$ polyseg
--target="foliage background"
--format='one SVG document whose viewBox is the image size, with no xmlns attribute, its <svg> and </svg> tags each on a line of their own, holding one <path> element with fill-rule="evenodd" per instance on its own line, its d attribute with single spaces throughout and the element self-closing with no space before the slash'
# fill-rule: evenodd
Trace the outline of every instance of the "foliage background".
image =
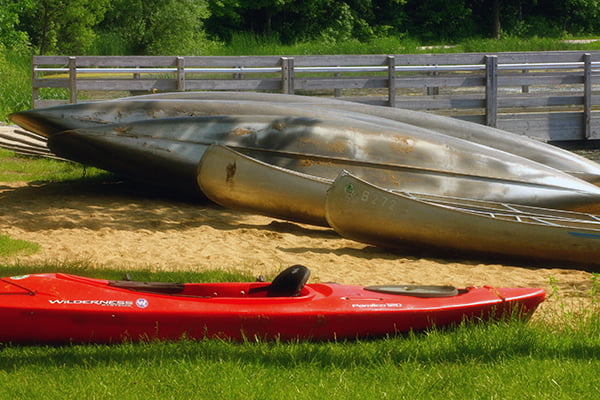
<svg viewBox="0 0 600 400">
<path fill-rule="evenodd" d="M 600 0 L 313 0 L 309 1 L 299 0 L 0 0 L 0 50 L 27 49 L 36 54 L 143 55 L 173 54 L 186 55 L 202 55 L 241 36 L 250 36 L 287 45 L 309 41 L 333 43 L 354 39 L 366 43 L 376 38 L 388 37 L 427 44 L 453 43 L 475 38 L 538 37 L 553 38 L 600 34 Z"/>
</svg>

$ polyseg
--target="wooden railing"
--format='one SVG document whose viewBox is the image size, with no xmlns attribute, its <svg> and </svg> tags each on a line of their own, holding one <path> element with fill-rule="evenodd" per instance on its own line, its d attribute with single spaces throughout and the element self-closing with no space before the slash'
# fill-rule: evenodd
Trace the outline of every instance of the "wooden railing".
<svg viewBox="0 0 600 400">
<path fill-rule="evenodd" d="M 600 72 L 600 52 L 528 52 L 444 54 L 348 55 L 320 56 L 187 57 L 163 56 L 151 57 L 33 56 L 33 103 L 35 108 L 55 104 L 125 96 L 141 93 L 183 91 L 261 91 L 338 97 L 350 101 L 434 112 L 489 125 L 548 141 L 600 139 L 600 96 L 596 94 Z M 44 100 L 46 88 L 65 88 L 66 93 L 63 99 Z"/>
</svg>

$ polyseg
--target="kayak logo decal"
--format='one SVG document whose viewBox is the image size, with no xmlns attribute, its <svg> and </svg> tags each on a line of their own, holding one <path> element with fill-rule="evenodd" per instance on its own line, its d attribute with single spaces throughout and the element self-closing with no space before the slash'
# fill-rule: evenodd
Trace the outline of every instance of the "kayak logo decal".
<svg viewBox="0 0 600 400">
<path fill-rule="evenodd" d="M 58 299 L 56 300 L 48 300 L 50 304 L 55 305 L 94 305 L 106 307 L 133 307 L 133 301 L 113 300 L 80 300 L 78 299 L 74 300 Z"/>
<path fill-rule="evenodd" d="M 143 309 L 148 307 L 149 303 L 147 299 L 143 298 L 140 298 L 136 300 L 136 303 L 135 303 L 137 307 Z"/>
<path fill-rule="evenodd" d="M 351 304 L 352 309 L 353 308 L 366 309 L 379 309 L 402 308 L 404 304 L 400 303 L 369 303 L 365 304 L 365 303 L 360 304 L 356 303 Z"/>
</svg>

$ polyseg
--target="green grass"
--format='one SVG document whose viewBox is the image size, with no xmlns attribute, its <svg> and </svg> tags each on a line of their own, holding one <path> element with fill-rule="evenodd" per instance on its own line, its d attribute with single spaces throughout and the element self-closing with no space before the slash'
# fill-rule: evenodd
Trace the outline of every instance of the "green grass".
<svg viewBox="0 0 600 400">
<path fill-rule="evenodd" d="M 342 54 L 405 54 L 428 53 L 496 52 L 515 51 L 548 51 L 571 50 L 600 50 L 600 42 L 582 43 L 570 43 L 559 39 L 534 37 L 530 38 L 508 37 L 501 39 L 469 39 L 461 42 L 448 44 L 440 43 L 436 46 L 424 46 L 414 39 L 387 36 L 365 41 L 350 39 L 343 41 L 329 40 L 325 38 L 288 45 L 281 44 L 278 40 L 271 38 L 242 33 L 233 36 L 231 41 L 226 45 L 219 47 L 212 48 L 210 54 L 202 55 L 226 55 L 230 56 L 245 55 L 319 55 Z"/>
<path fill-rule="evenodd" d="M 517 320 L 499 321 L 480 324 L 464 323 L 457 327 L 371 340 L 314 343 L 306 342 L 255 342 L 238 343 L 220 340 L 132 343 L 109 345 L 28 346 L 6 345 L 0 347 L 0 398 L 69 399 L 315 399 L 369 399 L 373 398 L 410 399 L 595 399 L 600 388 L 597 372 L 600 367 L 600 323 L 598 303 L 593 301 L 594 306 L 563 317 L 569 319 L 557 325 L 537 319 L 528 323 Z M 109 279 L 120 279 L 128 271 L 133 279 L 176 282 L 207 281 L 253 281 L 252 276 L 242 271 L 172 272 L 154 272 L 146 270 L 95 269 L 90 265 L 65 263 L 38 267 L 0 266 L 1 276 L 48 271 L 59 271 Z M 589 293 L 597 301 L 597 290 Z"/>
<path fill-rule="evenodd" d="M 0 257 L 6 257 L 11 256 L 17 254 L 22 254 L 27 255 L 35 253 L 39 250 L 39 245 L 35 243 L 22 240 L 13 239 L 6 235 L 0 235 Z"/>
<path fill-rule="evenodd" d="M 31 95 L 32 91 L 31 86 L 31 55 L 22 53 L 23 52 L 7 51 L 0 45 L 0 121 L 7 121 L 6 116 L 12 112 L 31 108 Z"/>
<path fill-rule="evenodd" d="M 23 156 L 19 156 L 7 150 L 0 149 L 0 182 L 16 182 L 23 181 L 27 182 L 40 181 L 64 181 L 83 178 L 92 179 L 105 178 L 110 175 L 104 171 L 72 162 L 68 162 L 43 158 Z"/>
<path fill-rule="evenodd" d="M 5 348 L 0 354 L 0 362 L 7 367 L 0 368 L 0 397 L 5 398 L 68 399 L 348 399 L 437 399 L 441 398 L 454 399 L 595 399 L 600 388 L 597 382 L 598 352 L 585 359 L 569 356 L 549 359 L 531 354 L 508 354 L 503 358 L 489 361 L 461 356 L 461 346 L 449 350 L 453 357 L 447 361 L 420 359 L 418 355 L 405 356 L 417 342 L 424 342 L 431 351 L 447 349 L 434 338 L 399 338 L 370 343 L 281 344 L 252 343 L 240 344 L 214 341 L 170 343 L 143 345 L 96 346 Z M 482 334 L 491 335 L 498 334 L 492 325 Z M 550 353 L 561 353 L 561 349 L 547 348 Z"/>
<path fill-rule="evenodd" d="M 585 314 L 573 318 L 571 325 L 549 326 L 541 321 L 528 323 L 515 320 L 463 325 L 450 329 L 440 329 L 375 340 L 315 343 L 303 342 L 254 342 L 236 343 L 218 340 L 136 343 L 109 345 L 23 346 L 6 345 L 0 348 L 0 398 L 71 399 L 316 399 L 369 399 L 373 398 L 408 399 L 595 399 L 600 388 L 597 372 L 600 367 L 600 321 L 597 310 L 587 310 Z M 135 271 L 135 279 L 151 278 L 165 281 L 247 280 L 253 278 L 242 273 L 216 271 L 207 273 L 162 273 L 158 276 L 149 271 Z M 115 278 L 124 271 L 113 270 L 93 271 L 84 269 L 83 274 Z M 80 273 L 81 266 L 63 266 L 40 267 Z M 25 268 L 10 267 L 10 273 L 32 272 Z"/>
<path fill-rule="evenodd" d="M 132 280 L 143 281 L 186 282 L 204 282 L 253 281 L 256 277 L 242 271 L 219 269 L 198 272 L 196 271 L 179 271 L 171 272 L 137 268 L 133 270 L 121 269 L 113 269 L 99 268 L 85 262 L 75 262 L 67 261 L 58 263 L 49 263 L 37 266 L 4 265 L 0 264 L 0 276 L 11 276 L 36 273 L 55 272 L 60 272 L 87 276 L 91 278 L 121 280 L 127 274 Z"/>
</svg>

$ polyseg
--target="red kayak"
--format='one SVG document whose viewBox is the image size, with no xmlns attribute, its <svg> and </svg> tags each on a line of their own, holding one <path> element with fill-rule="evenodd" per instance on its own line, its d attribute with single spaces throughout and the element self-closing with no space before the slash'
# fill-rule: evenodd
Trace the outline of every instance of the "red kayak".
<svg viewBox="0 0 600 400">
<path fill-rule="evenodd" d="M 4 322 L 0 329 L 0 343 L 103 343 L 159 339 L 164 340 L 215 338 L 242 340 L 248 338 L 322 340 L 374 337 L 459 323 L 465 319 L 484 320 L 511 315 L 527 318 L 545 298 L 545 290 L 536 288 L 507 288 L 473 287 L 466 288 L 414 286 L 380 286 L 366 287 L 335 284 L 305 284 L 309 274 L 307 267 L 294 266 L 285 270 L 271 282 L 219 283 L 194 283 L 188 284 L 101 280 L 59 273 L 37 274 L 0 278 L 0 319 Z"/>
</svg>

